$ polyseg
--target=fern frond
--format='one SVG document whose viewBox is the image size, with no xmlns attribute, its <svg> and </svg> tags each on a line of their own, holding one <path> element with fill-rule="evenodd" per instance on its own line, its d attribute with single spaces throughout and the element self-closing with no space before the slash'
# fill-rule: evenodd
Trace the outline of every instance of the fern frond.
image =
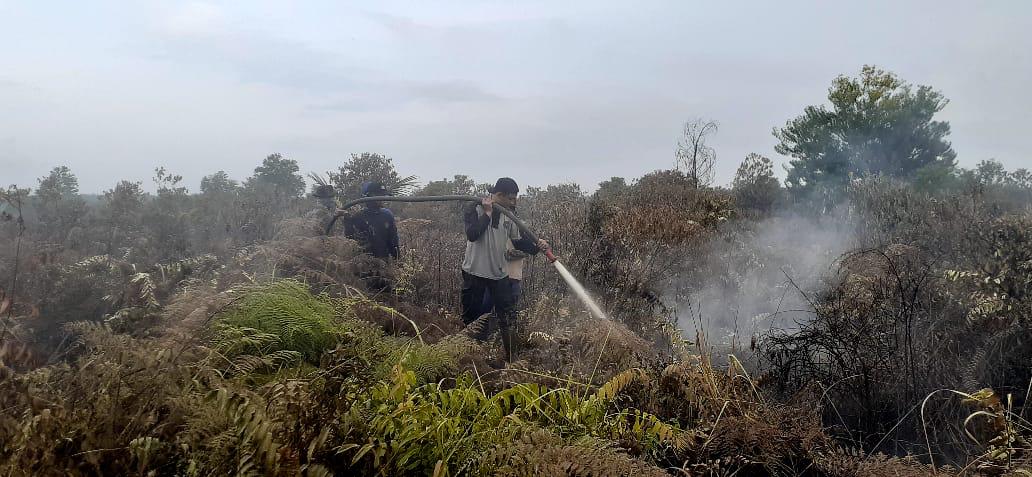
<svg viewBox="0 0 1032 477">
<path fill-rule="evenodd" d="M 466 326 L 461 333 L 468 337 L 474 337 L 482 334 L 487 327 L 489 323 L 491 315 L 489 314 L 484 314 Z"/>
<path fill-rule="evenodd" d="M 146 273 L 136 273 L 130 279 L 130 283 L 136 287 L 135 296 L 131 298 L 133 303 L 138 303 L 142 306 L 155 308 L 159 306 L 158 301 L 155 295 L 156 286 L 150 275 Z"/>
<path fill-rule="evenodd" d="M 644 382 L 648 380 L 648 377 L 644 371 L 639 368 L 631 368 L 620 373 L 613 377 L 596 391 L 594 398 L 603 401 L 609 401 L 613 399 L 631 384 L 636 381 L 640 381 Z"/>
<path fill-rule="evenodd" d="M 468 337 L 459 335 L 448 337 L 441 341 L 432 345 L 419 345 L 411 347 L 406 353 L 403 363 L 406 368 L 415 372 L 419 383 L 424 384 L 438 381 L 443 378 L 454 376 L 458 371 L 458 360 L 462 357 L 473 353 L 479 350 L 479 345 Z"/>
<path fill-rule="evenodd" d="M 292 280 L 278 280 L 270 284 L 245 287 L 239 291 L 240 297 L 231 308 L 219 314 L 219 320 L 213 325 L 215 332 L 215 345 L 230 354 L 239 353 L 262 355 L 281 350 L 290 350 L 300 353 L 304 359 L 314 363 L 324 351 L 332 347 L 343 332 L 336 318 L 339 314 L 338 305 L 326 297 L 318 297 L 311 294 L 305 284 Z"/>
</svg>

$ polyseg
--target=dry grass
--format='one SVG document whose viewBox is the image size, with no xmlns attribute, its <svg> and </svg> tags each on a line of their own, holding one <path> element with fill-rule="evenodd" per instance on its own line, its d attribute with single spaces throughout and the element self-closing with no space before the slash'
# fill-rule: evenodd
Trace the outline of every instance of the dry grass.
<svg viewBox="0 0 1032 477">
<path fill-rule="evenodd" d="M 352 240 L 322 236 L 312 220 L 264 221 L 255 237 L 236 241 L 228 232 L 224 255 L 193 260 L 141 261 L 138 243 L 96 254 L 40 247 L 26 278 L 40 289 L 4 321 L 0 356 L 0 475 L 731 475 L 894 476 L 949 474 L 1018 475 L 1029 467 L 1030 427 L 1025 413 L 1028 321 L 1028 218 L 1000 217 L 963 224 L 973 213 L 950 204 L 929 204 L 905 194 L 878 205 L 888 191 L 860 191 L 853 213 L 864 215 L 869 248 L 843 258 L 837 282 L 814 301 L 820 318 L 800 332 L 773 342 L 774 372 L 752 377 L 734 356 L 718 367 L 701 348 L 693 349 L 667 321 L 659 291 L 692 265 L 704 242 L 718 237 L 735 212 L 728 192 L 686 189 L 683 175 L 659 172 L 604 200 L 590 200 L 572 185 L 529 192 L 519 211 L 602 300 L 614 320 L 595 320 L 565 292 L 547 264 L 538 259 L 528 267 L 516 360 L 508 366 L 497 359 L 497 343 L 468 340 L 456 315 L 460 247 L 442 247 L 441 243 L 461 243 L 460 219 L 454 207 L 431 205 L 405 208 L 414 217 L 400 221 L 404 259 L 390 266 L 361 255 Z M 379 269 L 397 284 L 391 294 L 367 295 L 359 275 Z M 958 440 L 967 454 L 950 469 L 943 457 Z M 297 323 L 317 324 L 318 335 L 281 331 Z M 276 288 L 285 277 L 300 281 L 285 298 Z M 39 346 L 44 330 L 54 330 L 55 344 Z M 897 451 L 917 456 L 884 457 L 877 450 Z M 973 384 L 998 390 L 974 392 Z"/>
</svg>

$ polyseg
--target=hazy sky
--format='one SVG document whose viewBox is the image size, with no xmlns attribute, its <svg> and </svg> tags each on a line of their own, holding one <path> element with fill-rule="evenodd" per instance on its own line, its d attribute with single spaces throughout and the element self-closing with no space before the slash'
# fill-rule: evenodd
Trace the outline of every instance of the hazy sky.
<svg viewBox="0 0 1032 477">
<path fill-rule="evenodd" d="M 85 192 L 99 192 L 123 178 L 141 180 L 150 189 L 153 168 L 162 165 L 185 176 L 189 189 L 196 191 L 200 177 L 220 169 L 242 179 L 270 152 L 299 160 L 303 173 L 331 170 L 352 152 L 383 152 L 393 157 L 399 170 L 425 181 L 463 173 L 484 181 L 507 174 L 528 185 L 575 181 L 589 188 L 612 175 L 631 177 L 671 165 L 680 123 L 694 116 L 716 119 L 721 128 L 712 141 L 718 153 L 717 183 L 727 183 L 746 154 L 755 151 L 783 163 L 773 150 L 772 128 L 801 113 L 806 105 L 824 102 L 829 82 L 840 73 L 855 75 L 865 62 L 889 69 L 912 83 L 933 85 L 952 101 L 941 116 L 953 125 L 952 141 L 963 167 L 994 157 L 1010 168 L 1031 167 L 1032 97 L 1032 1 L 915 1 L 609 2 L 472 2 L 274 2 L 255 0 L 209 2 L 0 0 L 0 184 L 32 185 L 54 165 L 70 165 Z"/>
</svg>

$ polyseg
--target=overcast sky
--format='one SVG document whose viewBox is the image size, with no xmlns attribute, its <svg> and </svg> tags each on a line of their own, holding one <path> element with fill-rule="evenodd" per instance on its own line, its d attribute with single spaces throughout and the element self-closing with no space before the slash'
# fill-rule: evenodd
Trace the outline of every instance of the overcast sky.
<svg viewBox="0 0 1032 477">
<path fill-rule="evenodd" d="M 681 122 L 692 117 L 713 118 L 721 125 L 712 142 L 718 153 L 717 183 L 728 183 L 745 154 L 756 151 L 782 163 L 770 131 L 812 104 L 823 103 L 831 80 L 838 74 L 856 75 L 863 64 L 876 64 L 912 83 L 933 85 L 952 101 L 940 117 L 952 123 L 952 141 L 962 167 L 995 157 L 1009 168 L 1031 167 L 1032 99 L 1032 1 L 906 1 L 618 2 L 485 2 L 273 2 L 252 0 L 208 2 L 0 0 L 0 184 L 32 186 L 55 165 L 68 165 L 79 177 L 83 192 L 100 192 L 124 178 L 142 181 L 150 189 L 154 167 L 163 165 L 185 176 L 187 187 L 196 192 L 201 176 L 223 169 L 240 180 L 273 151 L 299 161 L 303 173 L 333 169 L 353 152 L 381 152 L 393 157 L 399 171 L 427 181 L 461 173 L 486 181 L 506 174 L 529 186 L 573 181 L 590 189 L 609 176 L 635 177 L 670 165 Z"/>
</svg>

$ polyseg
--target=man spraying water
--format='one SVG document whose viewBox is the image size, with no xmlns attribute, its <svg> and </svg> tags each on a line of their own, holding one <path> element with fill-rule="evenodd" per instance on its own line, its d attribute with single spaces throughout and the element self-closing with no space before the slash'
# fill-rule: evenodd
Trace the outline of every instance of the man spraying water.
<svg viewBox="0 0 1032 477">
<path fill-rule="evenodd" d="M 474 202 L 465 207 L 463 215 L 467 242 L 462 268 L 463 284 L 461 298 L 463 323 L 469 325 L 486 311 L 483 306 L 485 293 L 489 295 L 497 311 L 492 317 L 493 322 L 475 337 L 483 340 L 490 330 L 497 327 L 500 332 L 507 361 L 513 356 L 515 334 L 513 328 L 516 318 L 515 300 L 509 280 L 507 252 L 507 246 L 510 242 L 515 249 L 534 255 L 543 250 L 549 250 L 547 241 L 521 237 L 518 225 L 494 207 L 494 203 L 509 208 L 514 207 L 519 191 L 517 183 L 511 178 L 503 177 L 489 190 L 491 196 L 483 199 L 478 203 Z"/>
<path fill-rule="evenodd" d="M 533 255 L 542 251 L 563 279 L 594 316 L 600 319 L 607 319 L 606 315 L 579 282 L 552 253 L 548 243 L 536 237 L 509 208 L 514 207 L 520 189 L 512 178 L 500 178 L 490 190 L 491 196 L 484 198 L 462 195 L 404 197 L 372 196 L 350 201 L 342 206 L 342 210 L 364 203 L 390 201 L 415 202 L 460 201 L 470 203 L 463 210 L 463 214 L 467 244 L 463 263 L 462 316 L 464 324 L 469 325 L 490 309 L 484 306 L 485 294 L 493 301 L 496 312 L 490 325 L 495 325 L 500 329 L 507 359 L 511 360 L 514 350 L 515 303 L 512 285 L 508 278 L 507 245 Z M 473 337 L 484 340 L 492 327 L 488 326 Z M 330 234 L 337 216 L 326 226 L 326 233 Z"/>
</svg>

